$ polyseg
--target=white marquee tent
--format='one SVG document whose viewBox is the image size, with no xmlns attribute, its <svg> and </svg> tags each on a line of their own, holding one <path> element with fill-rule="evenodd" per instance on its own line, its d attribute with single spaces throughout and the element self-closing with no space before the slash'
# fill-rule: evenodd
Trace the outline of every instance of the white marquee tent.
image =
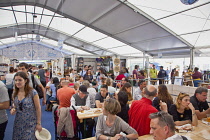
<svg viewBox="0 0 210 140">
<path fill-rule="evenodd" d="M 21 47 L 29 42 L 28 49 L 35 49 L 34 44 L 37 46 L 51 48 L 54 52 L 61 52 L 65 55 L 77 54 L 77 55 L 90 57 L 99 56 L 109 56 L 116 55 L 127 58 L 138 57 L 142 57 L 146 55 L 156 58 L 161 55 L 164 58 L 190 57 L 190 53 L 193 51 L 195 56 L 209 56 L 210 48 L 210 0 L 200 0 L 192 5 L 184 5 L 178 0 L 8 0 L 0 0 L 0 55 L 7 55 L 3 52 L 13 53 L 13 57 L 21 56 L 13 50 L 18 49 L 23 49 L 23 52 L 27 51 L 27 47 Z M 63 42 L 63 48 L 58 47 L 58 41 Z"/>
</svg>

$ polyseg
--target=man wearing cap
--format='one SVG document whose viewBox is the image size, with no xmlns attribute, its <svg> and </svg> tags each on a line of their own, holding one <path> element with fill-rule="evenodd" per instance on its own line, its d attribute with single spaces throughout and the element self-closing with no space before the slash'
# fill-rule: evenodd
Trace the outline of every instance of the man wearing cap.
<svg viewBox="0 0 210 140">
<path fill-rule="evenodd" d="M 77 111 L 85 110 L 89 110 L 90 108 L 90 99 L 88 95 L 87 88 L 87 87 L 83 85 L 82 84 L 79 88 L 78 94 L 74 94 L 71 99 L 71 106 L 74 106 L 75 107 Z"/>
<path fill-rule="evenodd" d="M 90 108 L 90 99 L 87 91 L 87 87 L 85 85 L 81 85 L 79 88 L 78 94 L 74 94 L 71 98 L 71 106 L 76 107 L 74 108 L 78 111 L 89 110 Z M 94 120 L 92 118 L 90 119 L 86 119 L 87 130 L 85 130 L 86 132 L 86 138 L 91 137 L 92 137 L 92 133 L 94 124 Z M 79 126 L 82 133 L 82 137 L 85 138 L 84 135 L 84 123 L 80 123 L 80 125 Z"/>
</svg>

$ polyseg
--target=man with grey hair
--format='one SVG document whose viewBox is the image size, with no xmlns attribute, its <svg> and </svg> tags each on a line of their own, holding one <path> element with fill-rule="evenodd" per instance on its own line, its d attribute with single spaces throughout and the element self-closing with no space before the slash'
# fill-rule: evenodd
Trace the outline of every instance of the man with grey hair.
<svg viewBox="0 0 210 140">
<path fill-rule="evenodd" d="M 69 80 L 62 80 L 61 83 L 62 88 L 58 89 L 57 92 L 57 98 L 59 102 L 59 108 L 66 107 L 70 107 L 71 103 L 70 101 L 73 95 L 76 93 L 74 89 L 69 87 Z"/>
<path fill-rule="evenodd" d="M 190 99 L 190 101 L 193 105 L 195 109 L 195 112 L 199 120 L 200 119 L 205 118 L 206 116 L 206 114 L 210 114 L 210 109 L 208 104 L 206 100 L 207 98 L 208 89 L 203 87 L 198 87 L 195 91 L 194 97 L 193 95 Z"/>
<path fill-rule="evenodd" d="M 159 112 L 150 114 L 149 118 L 151 119 L 150 126 L 150 134 L 153 135 L 154 139 L 157 140 L 187 140 L 187 138 L 186 137 L 175 134 L 175 124 L 171 115 L 166 112 L 162 111 Z"/>
<path fill-rule="evenodd" d="M 90 100 L 90 104 L 91 106 L 89 107 L 94 108 L 95 108 L 95 97 L 97 93 L 95 89 L 96 88 L 93 88 L 90 84 L 88 80 L 85 80 L 85 82 L 84 80 L 82 84 L 86 86 L 87 87 L 87 91 L 89 94 Z"/>
<path fill-rule="evenodd" d="M 143 94 L 143 98 L 140 100 L 133 101 L 133 102 L 129 111 L 129 125 L 135 129 L 138 133 L 140 137 L 141 136 L 144 135 L 149 134 L 150 130 L 150 121 L 149 114 L 154 113 L 159 111 L 154 107 L 152 106 L 152 102 L 153 98 L 157 95 L 157 90 L 154 86 L 150 85 L 148 85 L 147 87 L 146 85 L 144 92 L 141 94 Z M 167 107 L 166 103 L 162 102 L 160 104 L 162 110 L 167 112 Z"/>
</svg>

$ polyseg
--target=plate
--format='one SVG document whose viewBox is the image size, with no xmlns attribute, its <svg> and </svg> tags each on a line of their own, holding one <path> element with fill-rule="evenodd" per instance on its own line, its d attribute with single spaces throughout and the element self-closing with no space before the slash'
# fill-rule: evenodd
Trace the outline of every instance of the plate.
<svg viewBox="0 0 210 140">
<path fill-rule="evenodd" d="M 193 126 L 190 124 L 184 124 L 186 125 L 179 126 L 175 126 L 175 127 L 179 133 L 184 132 L 192 131 L 193 130 Z"/>
<path fill-rule="evenodd" d="M 209 121 L 208 123 L 207 120 L 207 118 L 203 118 L 202 120 L 202 124 L 203 123 L 207 125 L 210 125 Z"/>
</svg>

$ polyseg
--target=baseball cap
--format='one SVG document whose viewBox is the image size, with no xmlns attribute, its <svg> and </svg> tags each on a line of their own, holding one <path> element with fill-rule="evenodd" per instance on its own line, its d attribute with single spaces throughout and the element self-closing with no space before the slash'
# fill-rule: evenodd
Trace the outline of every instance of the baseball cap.
<svg viewBox="0 0 210 140">
<path fill-rule="evenodd" d="M 79 88 L 79 92 L 80 91 L 85 94 L 89 94 L 87 91 L 87 87 L 85 85 L 81 85 Z"/>
</svg>

